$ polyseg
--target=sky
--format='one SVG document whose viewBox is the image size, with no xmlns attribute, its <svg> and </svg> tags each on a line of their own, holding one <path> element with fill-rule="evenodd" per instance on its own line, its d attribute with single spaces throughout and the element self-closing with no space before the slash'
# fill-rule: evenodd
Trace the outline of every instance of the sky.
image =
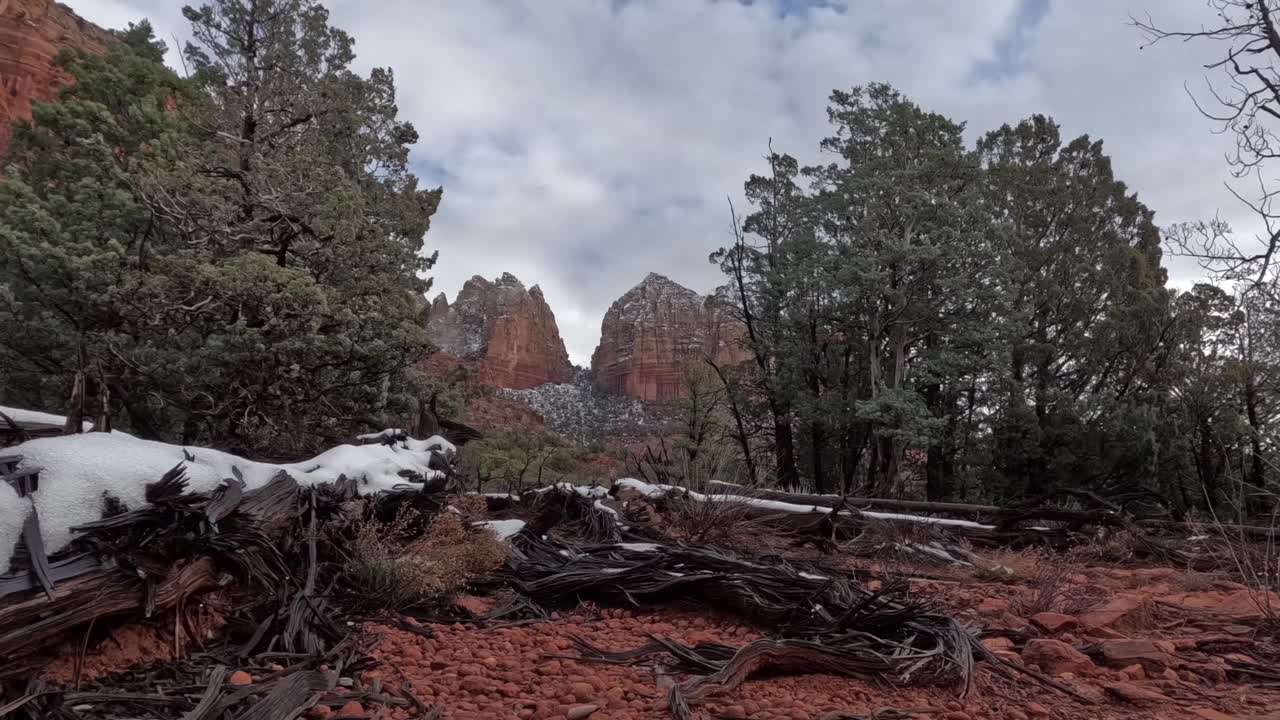
<svg viewBox="0 0 1280 720">
<path fill-rule="evenodd" d="M 1247 232 L 1249 215 L 1225 190 L 1227 137 L 1196 111 L 1189 96 L 1220 76 L 1204 69 L 1214 46 L 1172 43 L 1143 48 L 1144 38 L 1130 23 L 1131 14 L 1180 29 L 1211 23 L 1215 16 L 1204 0 L 612 0 L 330 0 L 331 22 L 354 36 L 359 68 L 390 67 L 395 73 L 400 111 L 420 132 L 411 162 L 426 186 L 444 186 L 443 202 L 426 239 L 428 250 L 440 250 L 433 290 L 454 294 L 473 274 L 493 278 L 506 271 L 542 288 L 575 364 L 588 364 L 608 305 L 652 270 L 705 294 L 723 281 L 707 255 L 731 240 L 730 201 L 742 211 L 741 184 L 753 172 L 763 172 L 769 144 L 806 162 L 820 161 L 819 141 L 829 133 L 825 110 L 830 90 L 886 80 L 923 107 L 965 122 L 969 139 L 1037 112 L 1055 117 L 1067 138 L 1083 134 L 1102 139 L 1117 174 L 1155 211 L 1159 225 L 1218 216 Z M 65 0 L 78 14 L 109 28 L 147 17 L 171 46 L 187 34 L 176 0 Z M 1202 272 L 1192 260 L 1166 257 L 1171 284 L 1188 287 Z"/>
</svg>

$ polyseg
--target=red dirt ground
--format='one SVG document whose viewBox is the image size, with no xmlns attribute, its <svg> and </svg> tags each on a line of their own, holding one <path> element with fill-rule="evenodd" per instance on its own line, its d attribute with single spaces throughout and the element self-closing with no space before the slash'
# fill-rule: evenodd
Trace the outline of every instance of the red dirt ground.
<svg viewBox="0 0 1280 720">
<path fill-rule="evenodd" d="M 819 675 L 753 678 L 719 702 L 694 708 L 694 716 L 705 719 L 811 720 L 869 717 L 893 708 L 906 716 L 950 720 L 1119 720 L 1123 718 L 1215 720 L 1230 718 L 1279 720 L 1280 690 L 1226 680 L 1227 670 L 1253 661 L 1245 654 L 1258 645 L 1251 637 L 1264 615 L 1245 586 L 1209 576 L 1163 569 L 1081 568 L 1046 592 L 1042 576 L 1021 583 L 983 582 L 956 572 L 955 577 L 912 581 L 914 593 L 984 629 L 985 643 L 1009 662 L 1039 669 L 1094 702 L 1086 704 L 1024 678 L 1013 680 L 981 668 L 969 693 L 962 697 L 955 688 L 892 688 L 856 679 Z M 575 614 L 521 627 L 478 628 L 470 625 L 430 625 L 432 639 L 389 627 L 371 625 L 383 637 L 374 653 L 382 666 L 363 675 L 361 682 L 409 683 L 420 700 L 440 706 L 446 720 L 589 718 L 593 720 L 656 720 L 669 717 L 663 688 L 671 680 L 655 676 L 653 668 L 576 662 L 572 634 L 609 651 L 634 648 L 656 633 L 686 642 L 715 641 L 738 645 L 759 636 L 759 631 L 728 618 L 693 609 L 659 609 L 642 612 L 580 608 Z M 1051 612 L 1036 614 L 1048 594 Z M 391 711 L 389 718 L 405 718 L 401 711 Z"/>
<path fill-rule="evenodd" d="M 1007 662 L 1043 672 L 1093 702 L 1087 704 L 1021 676 L 1012 680 L 980 665 L 967 696 L 955 688 L 895 688 L 862 680 L 824 675 L 754 677 L 718 702 L 693 708 L 699 719 L 818 720 L 919 717 L 946 720 L 1280 719 L 1280 690 L 1262 678 L 1245 684 L 1250 669 L 1273 673 L 1277 654 L 1267 602 L 1280 611 L 1280 597 L 1263 597 L 1225 577 L 1163 568 L 1097 567 L 1070 564 L 1069 558 L 1006 554 L 991 557 L 1013 573 L 999 583 L 974 570 L 877 565 L 864 559 L 846 558 L 849 570 L 875 578 L 908 578 L 914 595 L 980 629 L 986 646 Z M 578 662 L 571 635 L 608 650 L 633 649 L 658 634 L 689 643 L 711 640 L 739 646 L 761 635 L 763 630 L 699 608 L 655 608 L 641 612 L 585 607 L 550 621 L 520 626 L 429 625 L 433 638 L 374 623 L 367 628 L 381 637 L 372 654 L 380 664 L 355 678 L 358 690 L 376 681 L 399 688 L 406 682 L 421 701 L 441 707 L 443 720 L 525 719 L 656 720 L 669 717 L 664 694 L 671 678 L 655 676 L 655 668 Z M 85 655 L 82 680 L 138 663 L 171 657 L 174 645 L 170 629 L 138 624 L 119 628 Z M 43 676 L 57 685 L 68 686 L 74 677 L 77 648 L 71 648 Z M 368 714 L 348 706 L 350 717 L 408 718 L 404 710 L 373 708 Z M 475 616 L 492 609 L 492 599 L 467 597 L 457 604 Z M 343 717 L 340 705 L 312 709 L 308 718 Z"/>
</svg>

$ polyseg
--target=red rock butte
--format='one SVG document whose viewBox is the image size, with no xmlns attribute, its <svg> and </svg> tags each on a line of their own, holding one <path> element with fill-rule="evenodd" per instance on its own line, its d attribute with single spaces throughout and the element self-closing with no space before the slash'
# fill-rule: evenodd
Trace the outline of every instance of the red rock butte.
<svg viewBox="0 0 1280 720">
<path fill-rule="evenodd" d="M 648 401 L 665 401 L 683 397 L 687 392 L 684 376 L 684 365 L 709 357 L 721 364 L 732 365 L 747 359 L 745 352 L 736 342 L 743 334 L 743 326 L 716 304 L 712 298 L 703 296 L 657 273 L 652 273 L 611 305 L 602 322 L 600 343 L 592 356 L 592 373 L 596 389 Z"/>
<path fill-rule="evenodd" d="M 65 48 L 78 48 L 100 53 L 112 39 L 106 31 L 81 18 L 67 7 L 51 0 L 0 0 L 0 157 L 7 152 L 14 121 L 30 119 L 32 102 L 53 100 L 68 80 L 68 76 L 55 64 L 58 53 Z"/>
<path fill-rule="evenodd" d="M 538 285 L 528 289 L 510 273 L 506 273 L 492 281 L 476 275 L 467 281 L 451 305 L 443 293 L 436 297 L 429 312 L 428 331 L 431 339 L 439 349 L 478 365 L 479 381 L 500 388 L 525 389 L 548 383 L 566 383 L 571 381 L 574 372 L 554 317 Z"/>
</svg>

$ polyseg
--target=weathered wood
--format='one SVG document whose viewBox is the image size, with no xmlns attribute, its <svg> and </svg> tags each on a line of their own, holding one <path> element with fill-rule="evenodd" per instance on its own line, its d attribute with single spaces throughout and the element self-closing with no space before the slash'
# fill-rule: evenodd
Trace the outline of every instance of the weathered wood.
<svg viewBox="0 0 1280 720">
<path fill-rule="evenodd" d="M 937 524 L 877 518 L 862 516 L 856 508 L 846 507 L 833 515 L 830 508 L 817 508 L 812 512 L 802 513 L 781 511 L 747 505 L 742 520 L 756 523 L 797 535 L 839 541 L 854 539 L 861 535 L 869 522 L 928 527 L 984 545 L 1033 544 L 1062 545 L 1067 539 L 1065 532 L 1044 528 L 1003 528 L 987 526 Z"/>
<path fill-rule="evenodd" d="M 55 584 L 66 581 L 101 568 L 102 564 L 95 558 L 85 555 L 76 555 L 48 565 L 49 576 Z M 27 570 L 0 576 L 0 598 L 41 589 L 40 580 Z"/>
<path fill-rule="evenodd" d="M 45 423 L 15 420 L 7 414 L 0 412 L 0 447 L 16 444 L 38 437 L 50 437 L 62 435 L 62 426 Z"/>
<path fill-rule="evenodd" d="M 331 689 L 329 681 L 323 672 L 310 670 L 291 674 L 277 681 L 265 698 L 239 717 L 238 720 L 279 720 L 285 718 L 296 718 L 311 707 L 320 697 L 313 695 L 318 691 Z"/>
<path fill-rule="evenodd" d="M 217 716 L 220 706 L 219 702 L 222 696 L 222 686 L 228 672 L 226 666 L 218 665 L 213 669 L 207 680 L 208 685 L 205 693 L 195 708 L 183 715 L 182 720 L 214 720 Z"/>
<path fill-rule="evenodd" d="M 1150 519 L 1135 519 L 1108 510 L 1076 510 L 1056 507 L 1010 508 L 987 505 L 917 501 L 895 499 L 790 493 L 775 490 L 751 488 L 719 481 L 712 481 L 712 491 L 830 509 L 843 501 L 850 507 L 880 511 L 937 515 L 948 515 L 1004 527 L 1026 520 L 1034 520 L 1114 527 L 1136 526 L 1146 528 L 1192 532 L 1202 529 L 1194 524 L 1172 520 Z M 1250 539 L 1269 539 L 1277 536 L 1277 529 L 1265 526 L 1215 524 L 1214 529 L 1227 534 L 1240 534 Z"/>
<path fill-rule="evenodd" d="M 0 475 L 7 474 L 15 471 L 18 465 L 22 460 L 24 456 L 13 454 L 15 455 L 0 455 Z"/>
<path fill-rule="evenodd" d="M 86 557 L 33 569 L 17 577 L 0 578 L 0 596 L 7 600 L 0 604 L 0 678 L 5 676 L 15 657 L 34 653 L 60 642 L 68 633 L 91 621 L 131 613 L 145 615 L 177 608 L 188 598 L 223 586 L 222 575 L 210 556 L 202 555 L 174 560 L 151 559 L 149 542 L 127 551 L 137 555 L 124 560 L 134 568 L 98 563 Z M 233 514 L 240 518 L 240 536 L 256 544 L 256 556 L 227 548 L 239 562 L 263 578 L 280 577 L 284 568 L 271 538 L 278 537 L 297 524 L 301 511 L 296 482 L 283 472 L 262 488 L 243 493 L 233 505 L 235 492 L 229 484 L 223 494 L 180 495 L 184 483 L 180 473 L 172 473 L 148 489 L 161 503 L 76 528 L 80 533 L 122 533 L 138 522 L 143 527 L 163 520 L 165 513 L 206 512 L 206 517 L 226 520 Z M 54 584 L 53 590 L 44 595 L 22 596 L 30 587 Z"/>
<path fill-rule="evenodd" d="M 38 581 L 49 599 L 52 599 L 55 587 L 44 546 L 36 508 L 32 507 L 24 522 L 22 533 L 22 539 L 31 567 L 30 572 Z"/>
</svg>

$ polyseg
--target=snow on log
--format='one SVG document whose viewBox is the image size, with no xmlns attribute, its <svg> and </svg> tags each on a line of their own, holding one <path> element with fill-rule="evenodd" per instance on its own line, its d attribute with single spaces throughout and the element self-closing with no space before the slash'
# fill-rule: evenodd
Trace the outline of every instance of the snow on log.
<svg viewBox="0 0 1280 720">
<path fill-rule="evenodd" d="M 5 417 L 21 425 L 57 427 L 63 427 L 67 419 L 63 416 L 37 411 L 1 406 L 0 411 Z M 93 427 L 93 423 L 85 421 L 82 428 L 87 431 Z"/>
<path fill-rule="evenodd" d="M 190 492 L 212 491 L 225 480 L 239 476 L 249 490 L 264 486 L 282 470 L 302 485 L 336 482 L 341 475 L 356 480 L 361 495 L 407 487 L 412 479 L 423 482 L 440 478 L 443 474 L 429 466 L 432 451 L 454 451 L 454 446 L 439 435 L 425 440 L 409 438 L 391 444 L 341 445 L 306 461 L 283 464 L 261 463 L 209 448 L 187 447 L 137 438 L 120 432 L 73 435 L 34 439 L 6 449 L 6 454 L 23 456 L 17 469 L 38 468 L 40 473 L 39 489 L 28 498 L 22 498 L 6 483 L 0 482 L 0 574 L 7 572 L 24 521 L 33 506 L 38 511 L 45 550 L 56 553 L 72 540 L 72 528 L 101 519 L 108 508 L 122 506 L 133 510 L 146 504 L 145 487 L 179 464 L 185 467 Z"/>
<path fill-rule="evenodd" d="M 818 505 L 805 505 L 746 496 L 726 494 L 716 494 L 708 495 L 668 485 L 657 485 L 630 478 L 624 478 L 615 482 L 615 486 L 635 491 L 646 497 L 656 497 L 672 492 L 686 493 L 692 499 L 699 501 L 726 502 L 740 503 L 752 507 L 782 513 L 829 513 L 831 508 Z M 981 530 L 995 530 L 996 526 L 972 521 L 911 515 L 907 514 L 856 510 L 857 515 L 864 518 L 897 522 L 915 523 Z"/>
</svg>

